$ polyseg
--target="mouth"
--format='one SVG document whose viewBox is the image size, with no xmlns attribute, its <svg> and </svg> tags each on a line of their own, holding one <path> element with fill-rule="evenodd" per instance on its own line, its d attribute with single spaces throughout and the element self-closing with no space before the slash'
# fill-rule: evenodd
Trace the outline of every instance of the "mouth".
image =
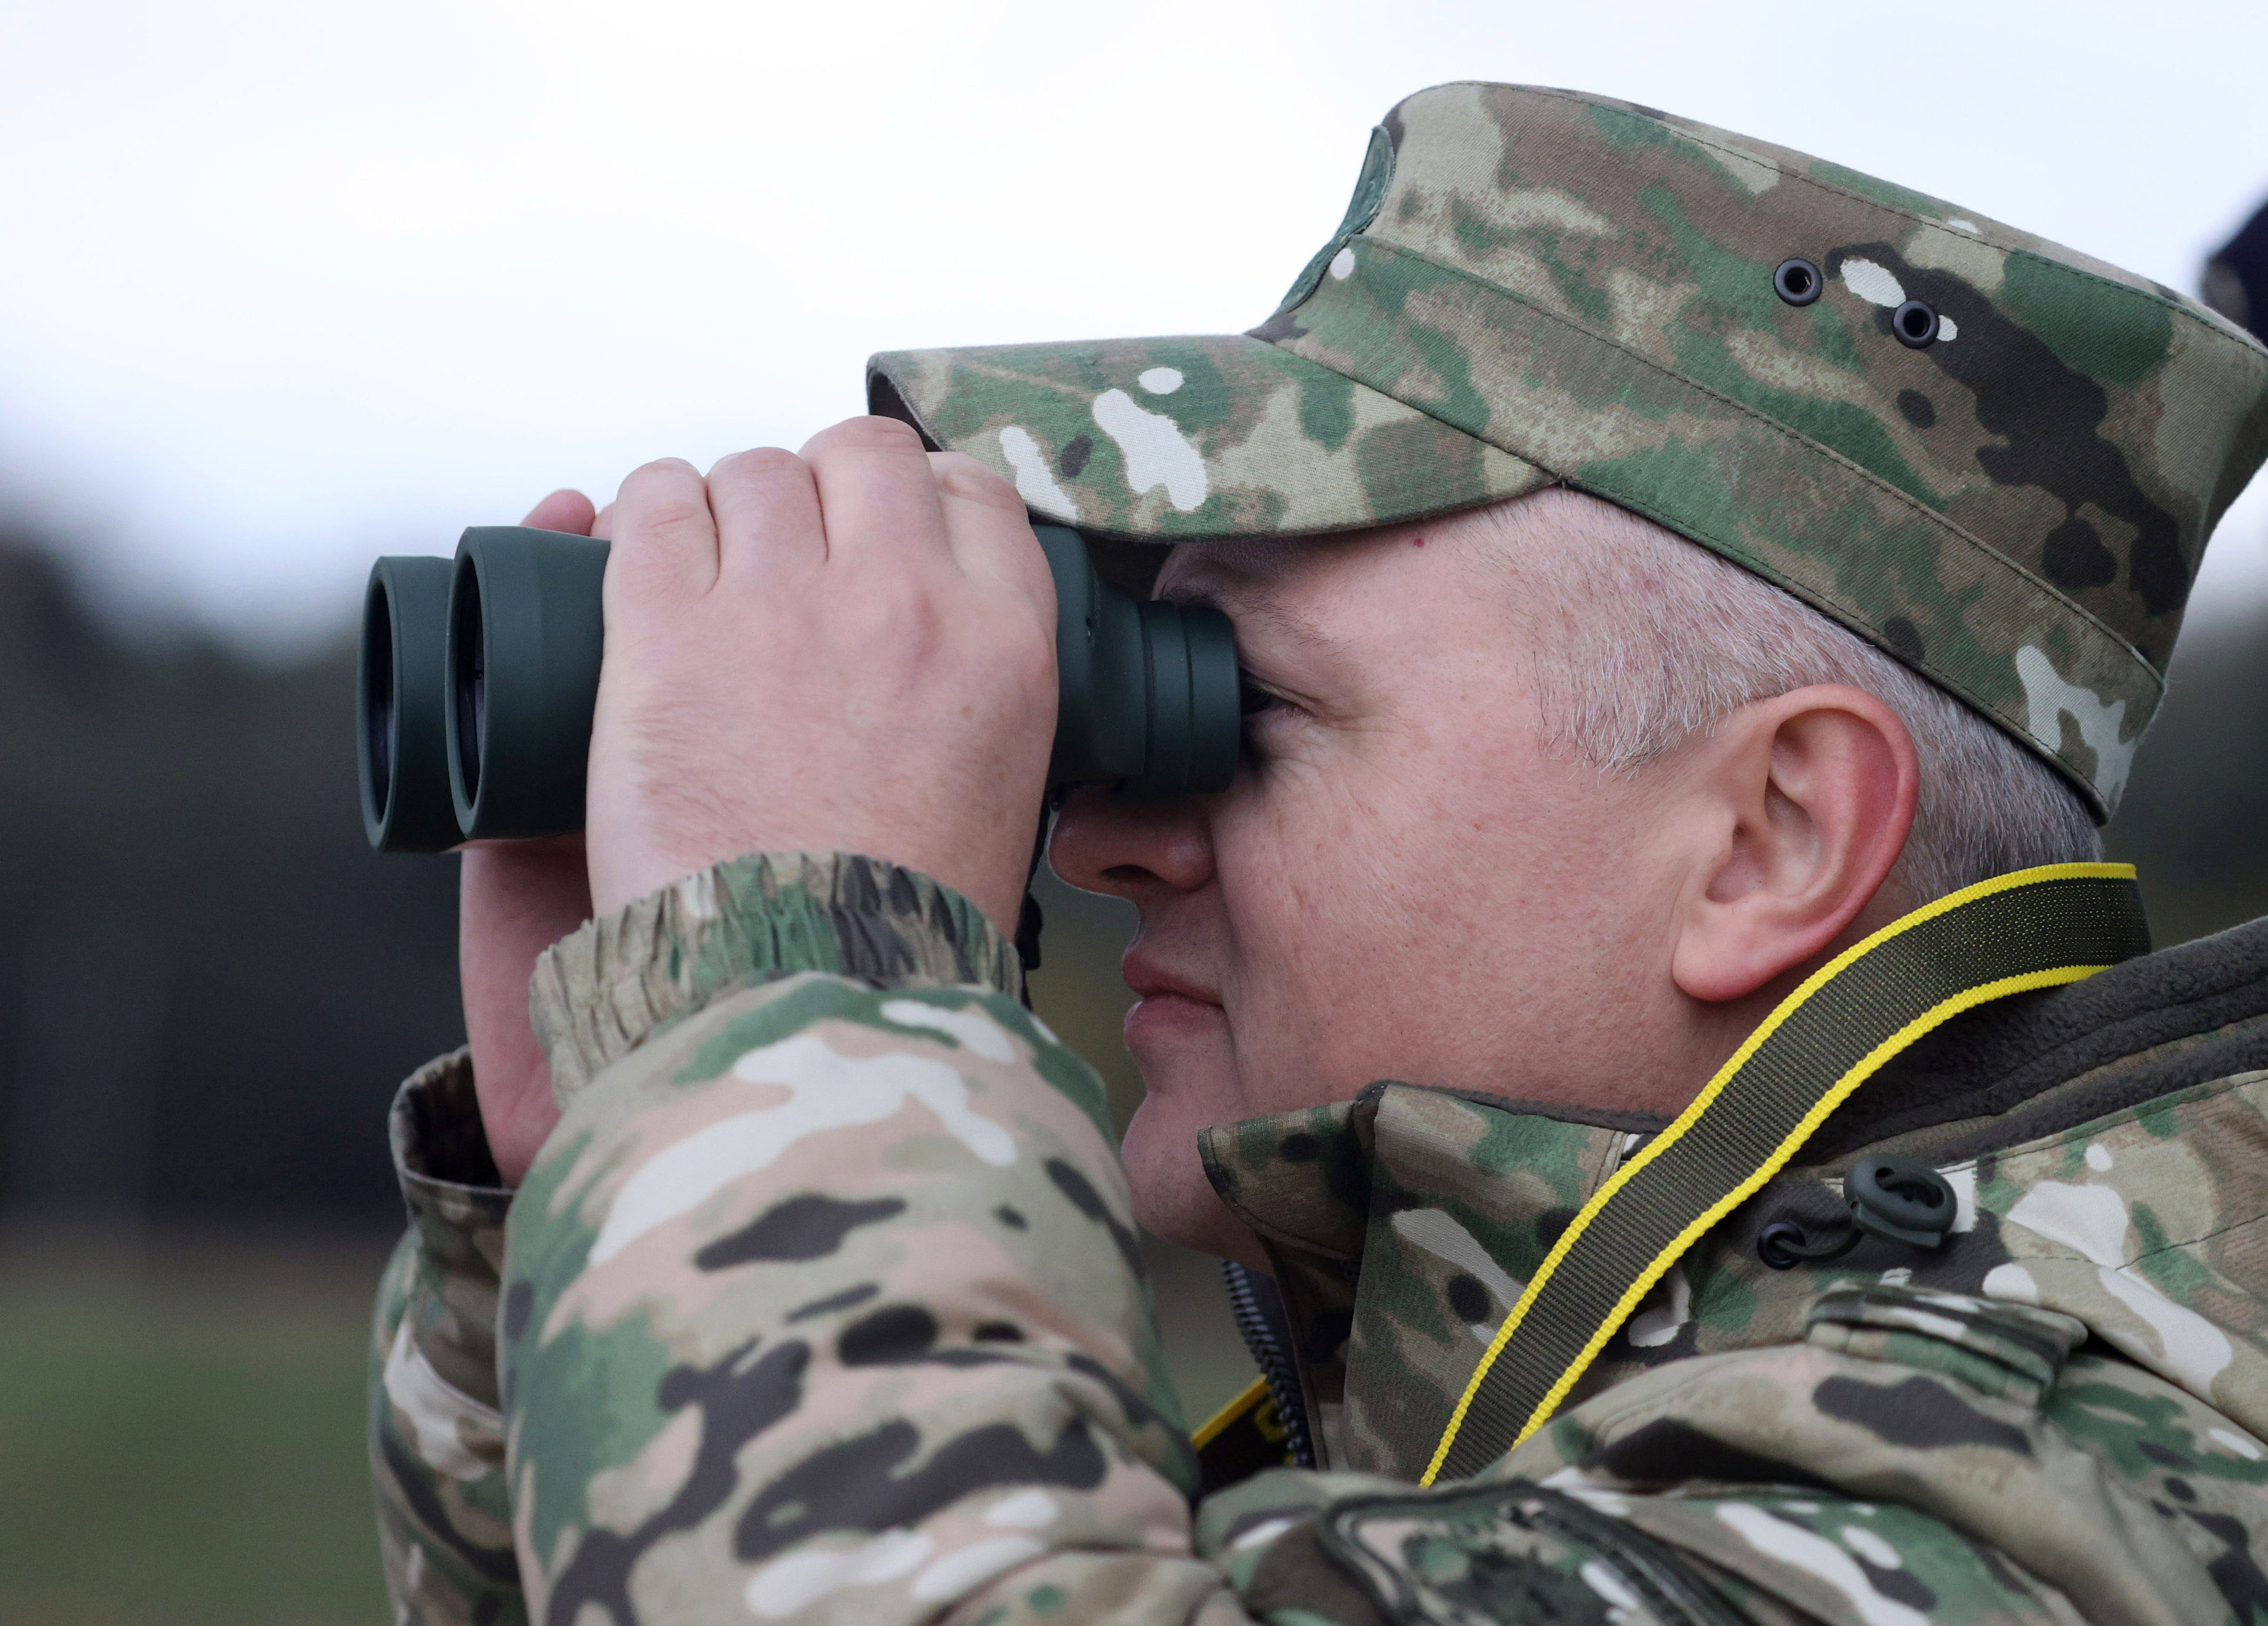
<svg viewBox="0 0 2268 1626">
<path fill-rule="evenodd" d="M 1176 1039 L 1190 1041 L 1204 1034 L 1219 1034 L 1226 1017 L 1219 996 L 1192 979 L 1176 974 L 1133 952 L 1123 962 L 1123 980 L 1139 999 L 1125 1018 L 1124 1039 L 1138 1058 L 1158 1062 L 1177 1050 Z"/>
<path fill-rule="evenodd" d="M 1122 962 L 1122 975 L 1129 989 L 1145 1002 L 1156 998 L 1177 998 L 1219 1008 L 1221 1002 L 1219 996 L 1192 980 L 1183 977 L 1142 957 L 1138 953 L 1130 951 Z"/>
</svg>

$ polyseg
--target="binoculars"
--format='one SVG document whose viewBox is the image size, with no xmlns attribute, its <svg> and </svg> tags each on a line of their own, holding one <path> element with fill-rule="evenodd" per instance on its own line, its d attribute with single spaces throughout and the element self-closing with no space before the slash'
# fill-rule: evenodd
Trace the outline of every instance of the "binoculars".
<svg viewBox="0 0 2268 1626">
<path fill-rule="evenodd" d="M 439 852 L 468 840 L 563 835 L 583 828 L 588 749 L 603 647 L 602 584 L 609 544 L 593 538 L 518 527 L 474 527 L 464 532 L 454 557 L 389 556 L 377 561 L 366 591 L 358 688 L 358 750 L 363 819 L 370 844 L 382 852 Z M 1049 794 L 1070 785 L 1102 783 L 1148 801 L 1226 789 L 1241 747 L 1241 683 L 1232 625 L 1217 609 L 1141 600 L 1097 573 L 1084 540 L 1064 526 L 1035 526 L 1057 587 L 1059 712 L 1048 780 Z"/>
</svg>

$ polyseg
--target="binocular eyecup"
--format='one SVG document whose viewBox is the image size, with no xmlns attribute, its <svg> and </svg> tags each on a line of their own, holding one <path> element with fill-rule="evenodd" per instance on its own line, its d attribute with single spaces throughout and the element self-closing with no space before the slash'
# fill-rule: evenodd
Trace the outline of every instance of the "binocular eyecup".
<svg viewBox="0 0 2268 1626">
<path fill-rule="evenodd" d="M 472 527 L 464 533 L 454 559 L 394 555 L 376 562 L 366 591 L 358 688 L 358 756 L 364 833 L 379 851 L 437 853 L 468 840 L 563 835 L 583 828 L 588 750 L 604 642 L 602 589 L 608 543 L 586 537 L 517 527 Z M 1097 573 L 1083 539 L 1064 526 L 1035 526 L 1057 590 L 1059 709 L 1048 786 L 1107 784 L 1145 801 L 1224 791 L 1233 776 L 1241 745 L 1240 680 L 1232 624 L 1215 608 L 1138 600 Z"/>
</svg>

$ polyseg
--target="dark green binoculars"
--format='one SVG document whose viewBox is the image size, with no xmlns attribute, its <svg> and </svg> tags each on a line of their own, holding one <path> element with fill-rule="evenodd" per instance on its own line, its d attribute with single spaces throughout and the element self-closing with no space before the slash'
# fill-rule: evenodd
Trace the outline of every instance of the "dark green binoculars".
<svg viewBox="0 0 2268 1626">
<path fill-rule="evenodd" d="M 476 527 L 465 531 L 453 560 L 417 555 L 379 558 L 367 585 L 359 677 L 358 752 L 364 823 L 372 845 L 381 851 L 442 851 L 469 839 L 556 835 L 583 828 L 587 756 L 603 644 L 602 583 L 609 544 L 581 536 L 515 527 Z M 1240 681 L 1232 624 L 1216 609 L 1140 600 L 1097 573 L 1084 540 L 1068 528 L 1036 526 L 1057 590 L 1059 707 L 1049 788 L 1106 783 L 1147 801 L 1226 790 L 1240 752 Z"/>
</svg>

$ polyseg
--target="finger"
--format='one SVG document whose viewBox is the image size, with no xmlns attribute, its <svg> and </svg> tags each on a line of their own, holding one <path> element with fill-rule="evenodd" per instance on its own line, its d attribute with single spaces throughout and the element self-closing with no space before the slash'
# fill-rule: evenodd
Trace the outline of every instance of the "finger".
<svg viewBox="0 0 2268 1626">
<path fill-rule="evenodd" d="M 945 519 L 948 544 L 957 564 L 966 574 L 995 582 L 1035 602 L 1053 606 L 1053 582 L 1020 497 L 1005 480 L 965 454 L 940 452 L 928 455 Z"/>
<path fill-rule="evenodd" d="M 591 500 L 579 491 L 564 489 L 554 491 L 536 504 L 521 522 L 524 527 L 584 535 L 590 534 L 594 514 Z"/>
<path fill-rule="evenodd" d="M 801 455 L 812 470 L 824 520 L 828 564 L 857 568 L 884 560 L 901 569 L 944 563 L 949 558 L 941 503 L 917 431 L 896 420 L 875 417 L 850 419 L 820 433 L 805 445 Z"/>
<path fill-rule="evenodd" d="M 720 555 L 719 584 L 778 585 L 783 579 L 825 564 L 828 541 L 813 470 L 802 459 L 780 448 L 759 448 L 729 455 L 713 467 L 708 478 L 709 500 L 717 522 Z"/>
<path fill-rule="evenodd" d="M 679 459 L 664 459 L 640 467 L 623 482 L 613 507 L 612 548 L 607 572 L 607 595 L 610 609 L 615 607 L 618 591 L 630 591 L 640 600 L 651 598 L 674 604 L 705 594 L 716 580 L 718 558 L 717 532 L 703 477 L 692 465 Z"/>
<path fill-rule="evenodd" d="M 589 534 L 595 538 L 602 540 L 611 540 L 615 511 L 615 503 L 610 502 L 599 511 L 593 523 Z"/>
</svg>

